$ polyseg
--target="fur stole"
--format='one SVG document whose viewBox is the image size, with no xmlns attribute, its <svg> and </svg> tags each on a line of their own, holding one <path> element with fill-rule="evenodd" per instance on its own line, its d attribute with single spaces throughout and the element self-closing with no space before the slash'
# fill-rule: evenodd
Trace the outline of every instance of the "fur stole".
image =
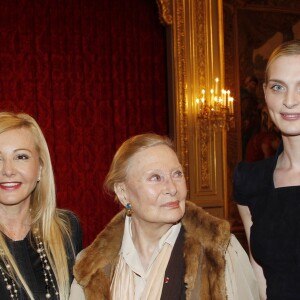
<svg viewBox="0 0 300 300">
<path fill-rule="evenodd" d="M 184 255 L 186 270 L 185 274 L 186 292 L 186 299 L 226 299 L 225 274 L 225 259 L 224 254 L 230 238 L 230 227 L 228 222 L 212 216 L 196 205 L 192 202 L 186 201 L 186 211 L 182 220 L 182 224 L 185 231 L 184 236 Z M 83 288 L 85 293 L 86 299 L 90 300 L 99 299 L 110 299 L 110 283 L 112 274 L 118 258 L 123 236 L 125 215 L 125 211 L 120 211 L 96 238 L 91 245 L 86 248 L 79 258 L 74 268 L 74 274 L 77 281 Z M 194 293 L 195 289 L 197 291 L 196 298 Z"/>
</svg>

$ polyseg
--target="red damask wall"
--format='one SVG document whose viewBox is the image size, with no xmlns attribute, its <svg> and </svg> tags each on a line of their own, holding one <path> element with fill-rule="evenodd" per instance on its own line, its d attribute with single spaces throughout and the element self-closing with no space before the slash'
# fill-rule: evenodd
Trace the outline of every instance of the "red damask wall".
<svg viewBox="0 0 300 300">
<path fill-rule="evenodd" d="M 80 217 L 84 232 L 85 245 L 89 244 L 119 208 L 112 199 L 102 192 L 102 183 L 116 148 L 128 137 L 135 134 L 152 131 L 162 134 L 168 134 L 167 106 L 165 28 L 160 24 L 155 0 L 20 0 L 0 1 L 0 110 L 24 111 L 34 116 L 42 127 L 49 145 L 55 172 L 57 189 L 58 206 L 71 209 Z"/>
</svg>

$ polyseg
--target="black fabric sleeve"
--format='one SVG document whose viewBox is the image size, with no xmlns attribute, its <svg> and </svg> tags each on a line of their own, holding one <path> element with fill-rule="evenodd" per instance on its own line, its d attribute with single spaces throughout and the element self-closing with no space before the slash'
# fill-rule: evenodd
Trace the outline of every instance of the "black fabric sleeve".
<svg viewBox="0 0 300 300">
<path fill-rule="evenodd" d="M 73 212 L 66 210 L 65 209 L 64 214 L 70 227 L 71 241 L 68 239 L 64 240 L 66 241 L 66 249 L 70 279 L 70 285 L 74 277 L 73 276 L 73 267 L 75 263 L 76 256 L 82 249 L 82 231 L 79 219 L 78 218 Z"/>
<path fill-rule="evenodd" d="M 263 160 L 255 162 L 240 162 L 236 167 L 234 171 L 233 182 L 233 191 L 234 201 L 238 204 L 253 207 L 259 197 L 263 196 L 267 191 L 273 188 L 273 172 L 276 165 L 276 158 L 272 158 Z"/>
<path fill-rule="evenodd" d="M 234 201 L 238 204 L 247 206 L 249 203 L 248 204 L 249 197 L 247 197 L 246 193 L 246 189 L 245 183 L 247 180 L 245 177 L 245 171 L 246 173 L 245 166 L 243 163 L 239 163 L 236 167 L 234 171 L 233 183 Z"/>
<path fill-rule="evenodd" d="M 69 218 L 71 229 L 71 235 L 73 246 L 75 251 L 75 255 L 76 255 L 82 250 L 83 244 L 82 234 L 82 230 L 80 222 L 78 218 L 74 213 L 70 212 L 69 213 Z"/>
</svg>

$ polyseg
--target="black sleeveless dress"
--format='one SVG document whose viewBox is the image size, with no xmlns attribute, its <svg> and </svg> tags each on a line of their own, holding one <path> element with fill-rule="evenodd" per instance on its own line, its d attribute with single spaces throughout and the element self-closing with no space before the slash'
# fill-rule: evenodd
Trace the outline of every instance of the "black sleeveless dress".
<svg viewBox="0 0 300 300">
<path fill-rule="evenodd" d="M 250 238 L 251 250 L 253 257 L 263 269 L 267 284 L 267 300 L 296 300 L 300 299 L 300 186 L 295 186 L 278 188 L 274 188 L 273 175 L 278 156 L 282 151 L 282 145 L 274 158 L 252 163 L 240 162 L 235 170 L 234 179 L 234 194 L 235 200 L 238 204 L 248 206 L 251 212 L 253 224 L 251 228 Z"/>
</svg>

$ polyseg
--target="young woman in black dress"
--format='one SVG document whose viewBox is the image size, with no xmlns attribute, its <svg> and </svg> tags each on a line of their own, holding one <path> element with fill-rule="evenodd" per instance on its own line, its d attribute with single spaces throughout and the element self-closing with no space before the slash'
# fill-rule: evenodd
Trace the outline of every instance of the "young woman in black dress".
<svg viewBox="0 0 300 300">
<path fill-rule="evenodd" d="M 288 300 L 299 299 L 300 295 L 300 155 L 300 40 L 294 40 L 284 43 L 274 50 L 269 59 L 266 70 L 264 89 L 266 103 L 272 120 L 281 133 L 282 137 L 282 142 L 278 149 L 277 154 L 272 158 L 252 163 L 241 162 L 236 168 L 234 178 L 234 187 L 235 197 L 244 226 L 251 252 L 251 261 L 259 283 L 261 299 L 276 300 Z"/>
</svg>

